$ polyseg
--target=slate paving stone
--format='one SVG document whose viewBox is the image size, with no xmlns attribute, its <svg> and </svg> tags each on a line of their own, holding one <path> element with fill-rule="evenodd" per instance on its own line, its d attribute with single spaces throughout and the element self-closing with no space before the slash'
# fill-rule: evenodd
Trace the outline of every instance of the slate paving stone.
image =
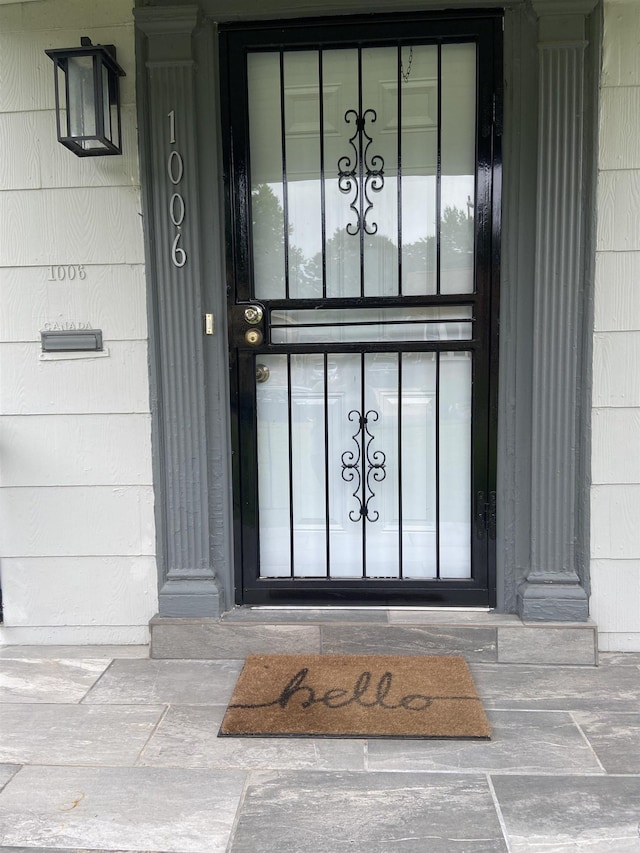
<svg viewBox="0 0 640 853">
<path fill-rule="evenodd" d="M 0 761 L 25 764 L 86 765 L 110 765 L 133 766 L 141 751 L 165 710 L 165 706 L 113 706 L 55 705 L 13 705 L 0 705 Z"/>
<path fill-rule="evenodd" d="M 506 853 L 506 847 L 487 781 L 470 776 L 462 777 L 453 774 L 391 773 L 294 773 L 251 774 L 229 853 L 299 853 L 308 849 L 318 853 L 336 853 L 345 849 L 357 853 L 425 853 L 430 850 L 439 853 Z"/>
<path fill-rule="evenodd" d="M 280 738 L 218 738 L 217 734 L 227 706 L 172 706 L 151 738 L 138 762 L 139 766 L 170 767 L 201 767 L 225 769 L 281 769 L 364 770 L 365 741 L 346 739 Z"/>
<path fill-rule="evenodd" d="M 612 774 L 640 774 L 640 713 L 625 713 L 603 712 L 598 713 L 574 712 L 573 717 L 581 728 L 606 771 Z"/>
<path fill-rule="evenodd" d="M 603 771 L 595 756 L 568 712 L 493 711 L 487 714 L 493 731 L 491 741 L 457 740 L 434 740 L 430 741 L 408 740 L 371 740 L 368 745 L 368 769 L 373 770 L 409 770 L 480 773 L 485 772 L 548 774 L 597 774 Z"/>
<path fill-rule="evenodd" d="M 284 608 L 272 609 L 244 607 L 240 607 L 222 615 L 222 622 L 251 622 L 275 624 L 280 623 L 301 623 L 338 622 L 351 623 L 355 622 L 370 623 L 386 623 L 388 619 L 387 611 L 370 608 L 357 609 L 325 608 Z"/>
<path fill-rule="evenodd" d="M 452 626 L 467 625 L 490 627 L 494 627 L 502 625 L 510 625 L 521 626 L 521 620 L 515 615 L 483 611 L 465 610 L 454 611 L 448 610 L 414 610 L 410 608 L 389 609 L 389 622 L 393 624 L 416 625 L 448 625 Z"/>
<path fill-rule="evenodd" d="M 229 701 L 238 676 L 243 666 L 243 661 L 143 660 L 117 660 L 85 699 L 83 704 L 131 704 L 142 703 L 153 704 L 172 703 L 196 705 L 201 704 L 225 704 Z"/>
<path fill-rule="evenodd" d="M 326 654 L 383 654 L 416 655 L 437 654 L 462 655 L 469 661 L 497 661 L 497 628 L 445 627 L 408 627 L 397 625 L 390 625 L 382 631 L 373 627 L 357 626 L 324 625 L 321 629 L 322 635 L 322 651 Z"/>
<path fill-rule="evenodd" d="M 640 667 L 640 653 L 624 652 L 599 652 L 599 666 L 633 666 Z"/>
<path fill-rule="evenodd" d="M 534 627 L 518 625 L 511 627 L 502 625 L 498 630 L 498 659 L 500 663 L 551 664 L 567 665 L 572 664 L 593 666 L 596 661 L 596 638 L 593 629 L 574 628 Z"/>
<path fill-rule="evenodd" d="M 0 647 L 0 658 L 23 659 L 49 659 L 54 658 L 67 660 L 80 659 L 100 660 L 105 659 L 109 661 L 119 658 L 149 658 L 149 646 L 133 645 L 116 645 L 66 646 L 52 645 L 50 646 L 6 646 Z"/>
<path fill-rule="evenodd" d="M 0 764 L 0 793 L 5 786 L 15 775 L 20 769 L 20 765 L 12 764 Z"/>
<path fill-rule="evenodd" d="M 53 703 L 79 703 L 89 690 L 106 670 L 110 663 L 109 659 L 26 659 L 8 658 L 0 660 L 0 703 L 30 702 Z"/>
<path fill-rule="evenodd" d="M 223 773 L 205 770 L 187 770 L 131 768 L 25 767 L 0 794 L 0 846 L 79 848 L 131 851 L 164 851 L 168 853 L 216 853 L 225 851 L 244 784 L 246 774 L 239 772 Z"/>
<path fill-rule="evenodd" d="M 306 653 L 317 654 L 321 652 L 320 627 L 316 624 L 265 624 L 246 622 L 208 620 L 195 624 L 182 624 L 178 621 L 173 625 L 171 619 L 155 618 L 152 624 L 152 652 L 155 659 L 241 659 L 252 653 L 264 653 L 285 654 Z"/>
<path fill-rule="evenodd" d="M 486 708 L 493 709 L 584 710 L 591 711 L 598 710 L 636 711 L 640 706 L 640 669 L 633 667 L 600 667 L 470 664 L 478 692 Z"/>
<path fill-rule="evenodd" d="M 640 849 L 640 777 L 561 777 L 492 777 L 494 788 L 503 816 L 512 853 L 638 853 Z"/>
</svg>

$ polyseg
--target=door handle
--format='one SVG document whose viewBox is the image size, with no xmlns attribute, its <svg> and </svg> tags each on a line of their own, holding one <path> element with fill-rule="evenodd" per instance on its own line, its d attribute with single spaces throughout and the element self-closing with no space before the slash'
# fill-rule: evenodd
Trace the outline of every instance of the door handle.
<svg viewBox="0 0 640 853">
<path fill-rule="evenodd" d="M 258 305 L 251 305 L 244 308 L 244 320 L 251 325 L 257 325 L 262 321 L 264 314 L 263 308 Z"/>
<path fill-rule="evenodd" d="M 264 383 L 268 381 L 270 376 L 270 371 L 268 366 L 263 364 L 258 363 L 256 366 L 256 383 Z"/>
</svg>

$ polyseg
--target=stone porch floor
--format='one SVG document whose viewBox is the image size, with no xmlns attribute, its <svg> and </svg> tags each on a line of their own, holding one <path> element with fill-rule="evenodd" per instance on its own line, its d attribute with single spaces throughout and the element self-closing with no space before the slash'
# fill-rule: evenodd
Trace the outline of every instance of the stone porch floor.
<svg viewBox="0 0 640 853">
<path fill-rule="evenodd" d="M 484 853 L 489 850 L 516 853 L 638 853 L 640 849 L 640 655 L 601 655 L 600 667 L 469 661 L 493 728 L 492 742 L 452 741 L 289 739 L 216 739 L 216 730 L 243 662 L 239 659 L 195 660 L 149 659 L 147 648 L 71 648 L 5 647 L 0 650 L 0 851 L 154 851 L 160 853 L 284 853 L 356 851 L 360 853 Z"/>
</svg>

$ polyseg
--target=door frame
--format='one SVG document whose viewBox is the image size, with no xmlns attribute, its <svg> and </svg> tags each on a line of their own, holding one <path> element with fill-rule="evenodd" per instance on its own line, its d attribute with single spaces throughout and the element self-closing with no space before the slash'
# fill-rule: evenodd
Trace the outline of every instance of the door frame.
<svg viewBox="0 0 640 853">
<path fill-rule="evenodd" d="M 248 22 L 220 25 L 220 66 L 222 70 L 222 107 L 227 241 L 227 288 L 231 305 L 239 278 L 246 293 L 250 293 L 250 252 L 242 246 L 241 233 L 250 231 L 248 202 L 237 204 L 232 182 L 239 181 L 247 194 L 247 171 L 236 146 L 245 144 L 232 127 L 236 89 L 241 84 L 246 91 L 245 51 L 252 47 L 328 46 L 382 45 L 420 27 L 429 27 L 424 40 L 481 38 L 485 52 L 483 74 L 491 86 L 485 86 L 478 102 L 476 175 L 483 169 L 492 189 L 488 221 L 478 219 L 476 229 L 476 257 L 479 245 L 485 249 L 486 263 L 475 272 L 486 299 L 485 322 L 476 334 L 483 335 L 488 369 L 482 373 L 484 387 L 479 387 L 474 369 L 473 399 L 480 394 L 486 401 L 486 418 L 473 424 L 471 458 L 474 471 L 482 458 L 486 467 L 482 491 L 477 491 L 472 477 L 471 514 L 472 551 L 478 563 L 478 554 L 483 553 L 482 583 L 438 580 L 436 584 L 409 580 L 372 584 L 362 580 L 341 581 L 339 590 L 327 591 L 322 581 L 247 583 L 243 568 L 247 550 L 258 550 L 255 510 L 245 498 L 258 461 L 254 452 L 239 454 L 241 431 L 247 430 L 246 413 L 240 403 L 237 351 L 230 343 L 231 409 L 231 438 L 233 450 L 233 510 L 236 604 L 364 604 L 496 606 L 496 524 L 498 341 L 498 316 L 500 264 L 500 225 L 502 77 L 502 13 L 498 9 L 464 13 L 448 12 L 330 18 L 287 21 Z M 237 333 L 234 312 L 229 310 L 229 340 Z M 255 429 L 255 399 L 252 408 L 250 429 Z M 286 40 L 281 37 L 286 26 Z"/>
</svg>

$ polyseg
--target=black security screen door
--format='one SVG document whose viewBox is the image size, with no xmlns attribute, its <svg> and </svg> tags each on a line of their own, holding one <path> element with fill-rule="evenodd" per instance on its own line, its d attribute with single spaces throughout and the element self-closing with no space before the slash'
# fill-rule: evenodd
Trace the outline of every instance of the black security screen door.
<svg viewBox="0 0 640 853">
<path fill-rule="evenodd" d="M 221 35 L 227 192 L 228 277 L 237 601 L 247 603 L 303 603 L 492 605 L 494 601 L 496 336 L 500 168 L 497 83 L 501 72 L 501 18 L 494 13 L 331 20 L 227 27 Z"/>
</svg>

